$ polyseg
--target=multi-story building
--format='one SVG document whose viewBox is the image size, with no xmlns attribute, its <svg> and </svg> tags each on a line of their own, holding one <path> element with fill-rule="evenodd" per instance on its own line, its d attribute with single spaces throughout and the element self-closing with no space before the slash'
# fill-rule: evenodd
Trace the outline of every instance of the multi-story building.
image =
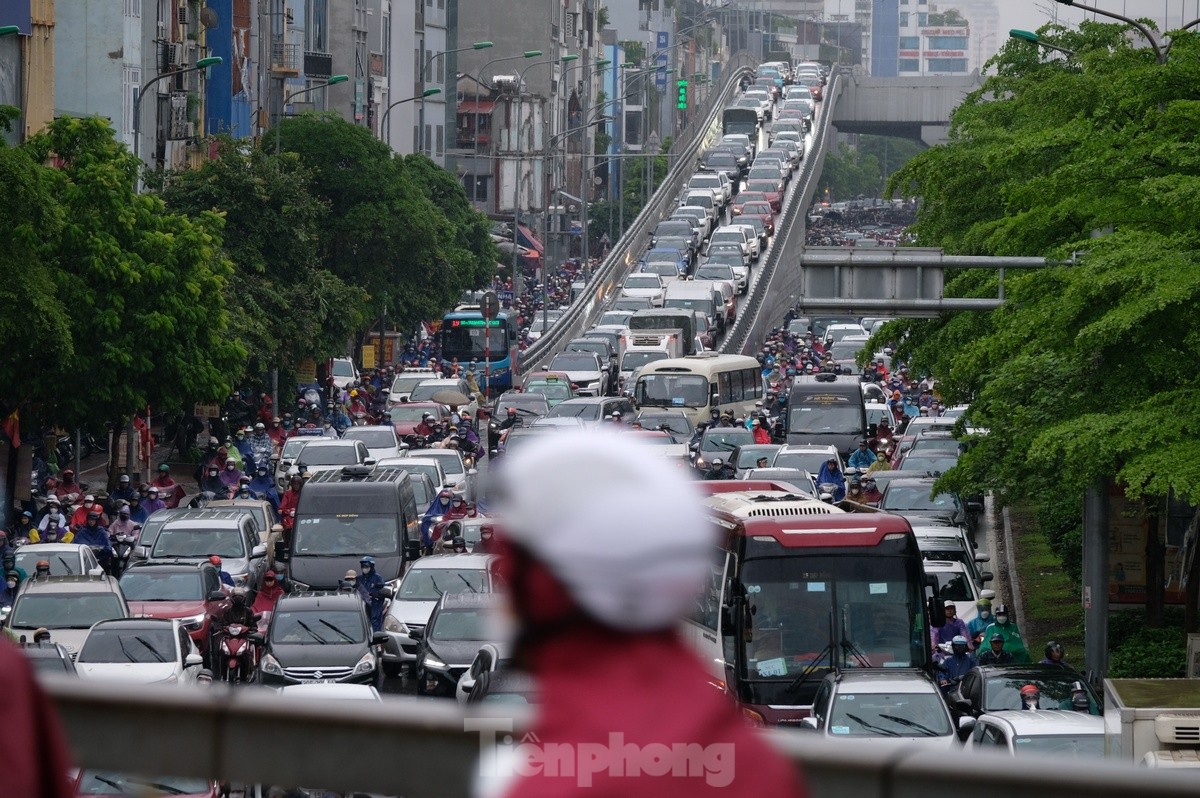
<svg viewBox="0 0 1200 798">
<path fill-rule="evenodd" d="M 971 69 L 969 54 L 971 32 L 966 20 L 956 9 L 939 10 L 936 5 L 919 3 L 915 12 L 900 11 L 897 71 L 898 76 L 954 75 L 968 73 Z"/>
<path fill-rule="evenodd" d="M 22 9 L 8 8 L 8 14 L 0 24 L 17 26 L 18 34 L 0 37 L 0 104 L 20 108 L 21 115 L 12 131 L 0 133 L 9 144 L 17 144 L 46 125 L 53 118 L 55 97 L 55 0 L 33 0 Z"/>
</svg>

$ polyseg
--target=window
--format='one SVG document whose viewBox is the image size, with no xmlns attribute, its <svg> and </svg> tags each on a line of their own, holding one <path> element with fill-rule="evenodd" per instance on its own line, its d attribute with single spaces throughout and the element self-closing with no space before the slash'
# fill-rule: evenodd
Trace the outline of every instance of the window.
<svg viewBox="0 0 1200 798">
<path fill-rule="evenodd" d="M 920 36 L 902 36 L 899 40 L 899 49 L 906 50 L 912 50 L 919 49 L 920 45 Z"/>
<path fill-rule="evenodd" d="M 441 157 L 444 153 L 444 125 L 436 125 L 436 154 Z"/>
<path fill-rule="evenodd" d="M 137 19 L 141 19 L 142 11 L 141 0 L 125 0 L 124 9 L 124 15 L 126 18 Z"/>
<path fill-rule="evenodd" d="M 430 64 L 433 57 L 433 51 L 427 49 L 424 52 L 424 60 L 419 66 L 419 74 L 422 78 L 422 82 L 433 82 L 429 79 L 432 77 L 431 73 L 428 73 L 425 65 Z"/>
<path fill-rule="evenodd" d="M 900 12 L 899 17 L 899 27 L 904 28 L 908 27 L 909 23 L 909 19 L 910 15 L 909 12 Z"/>
<path fill-rule="evenodd" d="M 928 14 L 925 12 L 920 12 L 917 14 L 918 22 L 918 27 L 927 27 L 927 22 Z"/>
<path fill-rule="evenodd" d="M 927 72 L 964 73 L 968 71 L 967 62 L 967 58 L 935 58 L 927 60 Z"/>
<path fill-rule="evenodd" d="M 424 124 L 424 137 L 423 141 L 422 152 L 426 154 L 430 152 L 432 140 L 432 125 L 428 124 Z"/>
<path fill-rule="evenodd" d="M 140 68 L 126 65 L 123 69 L 123 111 L 124 129 L 131 133 L 138 127 L 134 117 L 134 113 L 140 88 Z"/>
<path fill-rule="evenodd" d="M 437 83 L 444 84 L 446 79 L 445 77 L 446 61 L 446 57 L 439 57 L 437 60 L 437 69 L 436 73 L 437 77 Z M 439 55 L 443 55 L 440 52 Z"/>
<path fill-rule="evenodd" d="M 413 74 L 419 78 L 421 77 L 422 64 L 421 57 L 421 50 L 419 47 L 414 50 L 414 70 Z"/>
<path fill-rule="evenodd" d="M 927 48 L 935 50 L 965 50 L 968 46 L 967 36 L 929 36 L 927 42 Z M 902 42 L 901 47 L 905 48 Z"/>
<path fill-rule="evenodd" d="M 306 49 L 314 52 L 323 53 L 329 52 L 327 38 L 327 6 L 328 0 L 307 0 L 305 16 L 306 26 L 305 30 L 306 42 Z"/>
<path fill-rule="evenodd" d="M 727 553 L 722 549 L 714 549 L 708 578 L 704 592 L 698 599 L 694 610 L 690 619 L 709 630 L 717 631 L 721 602 L 721 592 L 724 581 L 724 572 Z"/>
<path fill-rule="evenodd" d="M 412 152 L 417 153 L 419 150 L 419 126 L 414 125 L 413 130 L 413 135 Z"/>
<path fill-rule="evenodd" d="M 920 64 L 919 59 L 898 59 L 898 72 L 916 72 L 920 71 Z"/>
</svg>

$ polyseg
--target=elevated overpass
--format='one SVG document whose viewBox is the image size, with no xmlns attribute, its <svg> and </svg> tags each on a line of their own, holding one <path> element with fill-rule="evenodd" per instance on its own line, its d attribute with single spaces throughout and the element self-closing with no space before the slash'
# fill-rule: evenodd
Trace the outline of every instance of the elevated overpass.
<svg viewBox="0 0 1200 798">
<path fill-rule="evenodd" d="M 950 115 L 966 95 L 982 86 L 982 78 L 977 72 L 968 75 L 883 78 L 846 74 L 842 92 L 834 110 L 833 123 L 839 133 L 858 133 L 901 137 L 923 141 L 931 146 L 946 141 Z"/>
</svg>

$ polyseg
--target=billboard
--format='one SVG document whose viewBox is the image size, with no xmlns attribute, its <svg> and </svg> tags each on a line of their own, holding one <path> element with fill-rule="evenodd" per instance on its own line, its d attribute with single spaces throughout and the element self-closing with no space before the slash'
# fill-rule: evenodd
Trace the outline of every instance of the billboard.
<svg viewBox="0 0 1200 798">
<path fill-rule="evenodd" d="M 667 70 L 668 62 L 668 52 L 666 52 L 669 47 L 669 32 L 661 31 L 656 33 L 656 50 L 655 62 L 659 67 L 655 73 L 655 86 L 661 89 L 666 89 L 668 74 Z"/>
</svg>

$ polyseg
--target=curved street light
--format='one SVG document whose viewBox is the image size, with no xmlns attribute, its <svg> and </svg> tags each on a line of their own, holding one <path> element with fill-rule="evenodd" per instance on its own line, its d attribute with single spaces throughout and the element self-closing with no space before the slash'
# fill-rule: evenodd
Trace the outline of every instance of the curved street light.
<svg viewBox="0 0 1200 798">
<path fill-rule="evenodd" d="M 179 70 L 161 73 L 152 78 L 141 86 L 134 100 L 133 115 L 134 154 L 140 161 L 140 135 L 141 127 L 140 120 L 141 102 L 148 88 L 164 79 L 184 74 L 206 70 L 211 67 L 223 64 L 223 58 L 216 56 L 210 56 L 198 60 L 195 65 Z M 7 35 L 18 30 L 16 26 L 7 26 L 0 29 L 0 35 Z"/>
<path fill-rule="evenodd" d="M 1009 37 L 1014 40 L 1028 42 L 1040 47 L 1060 52 L 1070 56 L 1075 55 L 1074 51 L 1052 44 L 1042 39 L 1037 33 L 1020 29 L 1011 29 L 1009 32 Z"/>
<path fill-rule="evenodd" d="M 477 41 L 468 46 L 448 51 L 443 51 L 432 54 L 424 63 L 419 77 L 423 92 L 426 86 L 428 70 L 435 60 L 445 55 L 491 48 L 495 44 L 491 41 Z M 420 119 L 418 123 L 418 150 L 424 154 L 427 143 L 424 138 L 425 97 L 433 95 L 424 94 L 418 98 L 421 102 Z"/>
<path fill-rule="evenodd" d="M 440 94 L 443 89 L 436 87 L 432 87 L 423 91 L 421 95 L 416 95 L 398 100 L 387 106 L 381 120 L 381 138 L 386 144 L 390 136 L 390 113 L 396 106 L 419 99 Z"/>
</svg>

